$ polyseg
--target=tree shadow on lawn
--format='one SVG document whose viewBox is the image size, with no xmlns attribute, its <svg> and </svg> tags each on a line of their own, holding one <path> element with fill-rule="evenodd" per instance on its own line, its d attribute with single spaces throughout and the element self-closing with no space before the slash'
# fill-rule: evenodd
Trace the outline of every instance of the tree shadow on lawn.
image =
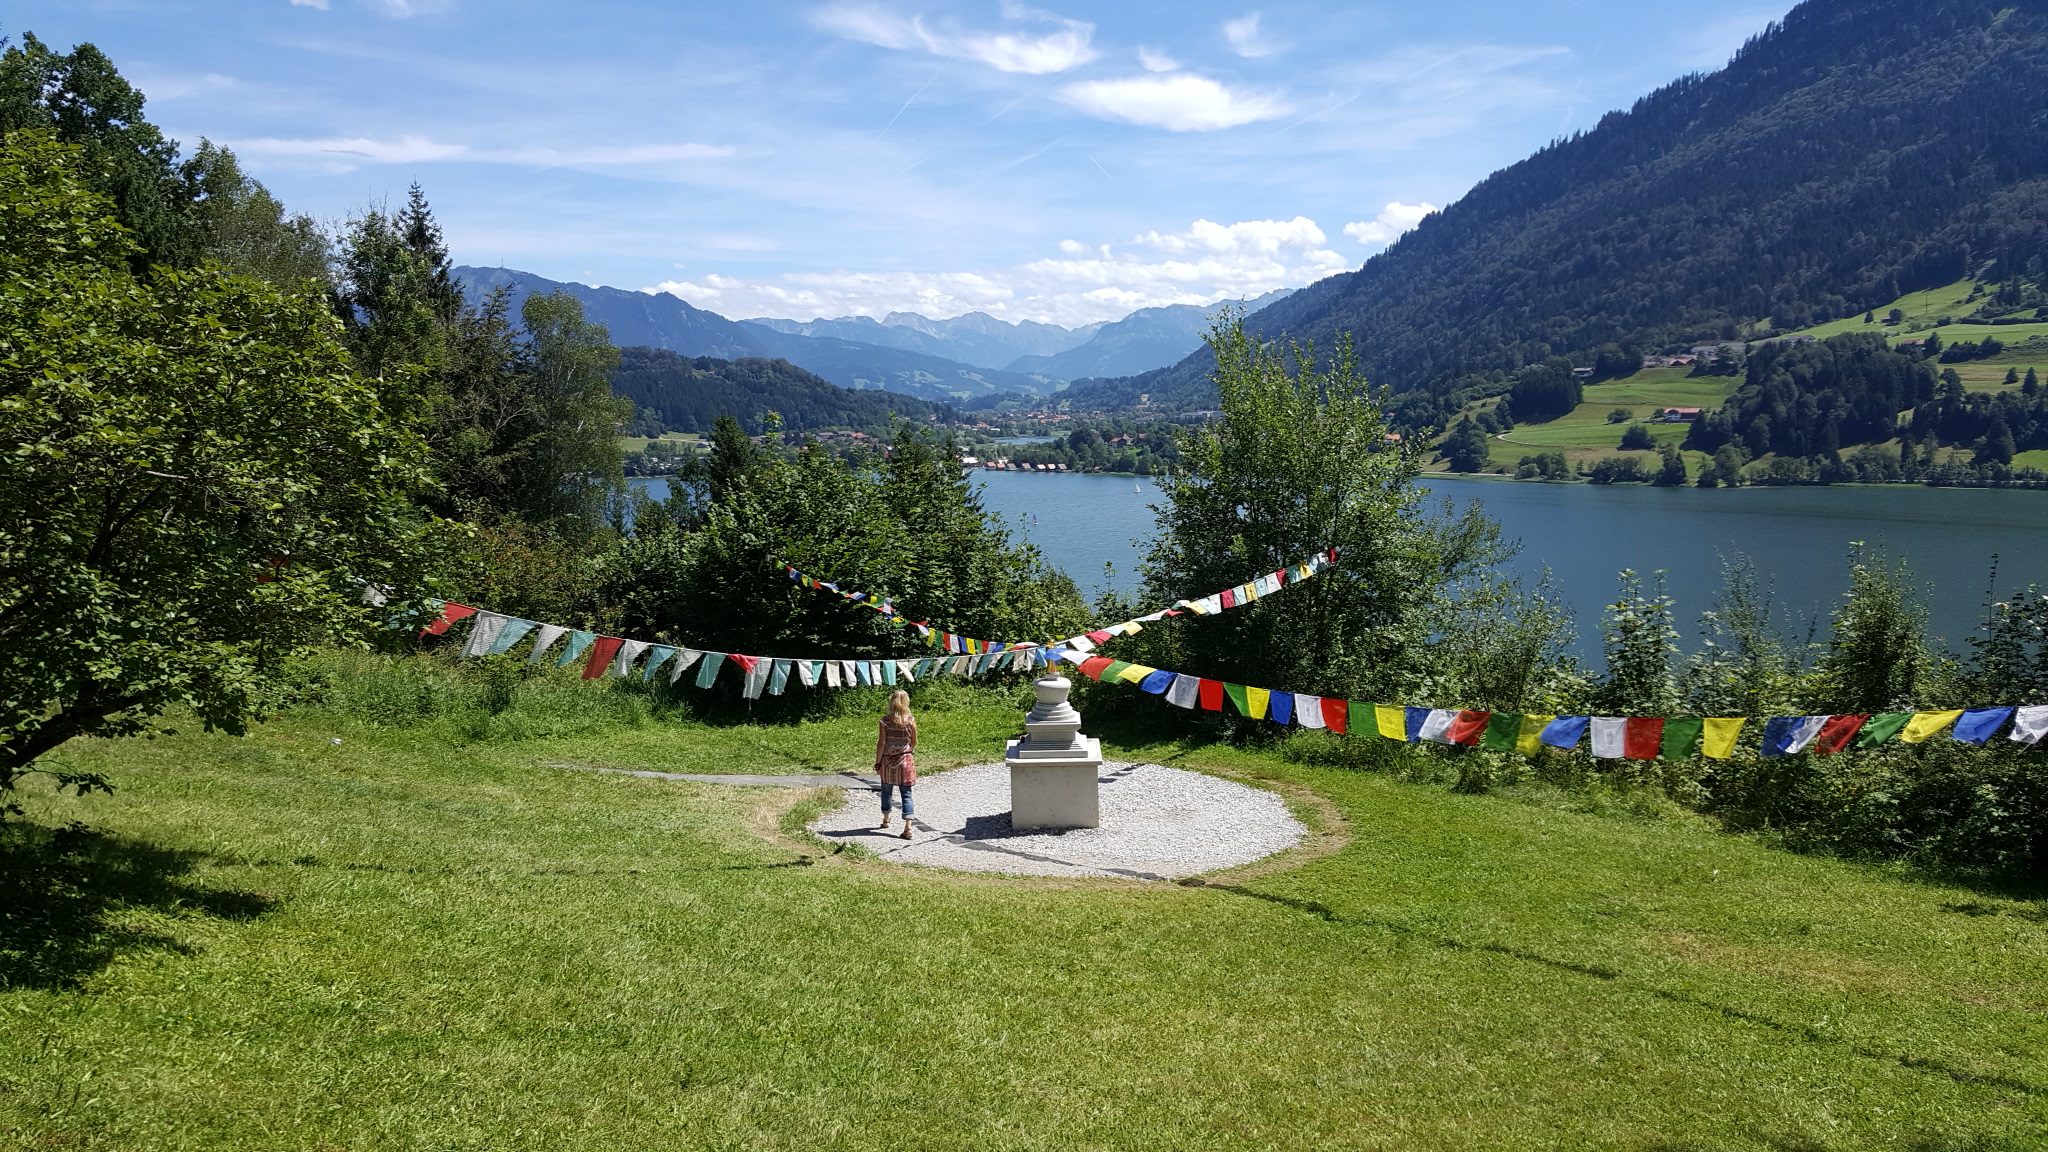
<svg viewBox="0 0 2048 1152">
<path fill-rule="evenodd" d="M 159 949 L 190 955 L 191 947 L 173 936 L 123 923 L 125 913 L 142 911 L 236 921 L 252 921 L 275 905 L 271 898 L 255 892 L 203 887 L 190 883 L 189 876 L 207 857 L 205 853 L 167 848 L 74 824 L 54 829 L 32 824 L 0 824 L 0 988 L 75 989 L 125 952 Z"/>
</svg>

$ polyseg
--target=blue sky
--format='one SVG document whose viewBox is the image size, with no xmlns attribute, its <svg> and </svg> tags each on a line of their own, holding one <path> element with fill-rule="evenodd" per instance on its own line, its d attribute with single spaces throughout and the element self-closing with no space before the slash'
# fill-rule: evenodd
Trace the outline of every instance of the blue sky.
<svg viewBox="0 0 2048 1152">
<path fill-rule="evenodd" d="M 1141 306 L 1241 298 L 1355 267 L 1432 207 L 1448 204 L 1485 176 L 1689 70 L 1712 70 L 1791 2 L 1671 5 L 1633 0 L 1436 0 L 1432 3 L 948 3 L 943 0 L 758 0 L 754 3 L 486 0 L 31 0 L 0 19 L 0 32 L 33 31 L 56 46 L 95 41 L 149 97 L 149 116 L 190 147 L 203 136 L 228 145 L 292 208 L 332 222 L 423 183 L 459 262 L 517 267 L 562 280 L 666 290 L 731 317 L 985 312 L 1071 324 L 1115 318 Z"/>
</svg>

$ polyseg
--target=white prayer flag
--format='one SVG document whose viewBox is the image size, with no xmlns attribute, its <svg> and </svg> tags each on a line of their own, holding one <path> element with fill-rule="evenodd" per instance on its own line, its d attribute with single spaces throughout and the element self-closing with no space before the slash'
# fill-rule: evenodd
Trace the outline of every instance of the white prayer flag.
<svg viewBox="0 0 2048 1152">
<path fill-rule="evenodd" d="M 1830 717 L 1826 715 L 1804 716 L 1795 727 L 1786 747 L 1787 754 L 1795 754 L 1805 751 L 1825 726 Z"/>
<path fill-rule="evenodd" d="M 544 653 L 562 637 L 568 633 L 569 629 L 560 626 L 543 624 L 539 628 L 533 648 L 529 656 L 529 663 L 538 665 L 541 661 Z"/>
<path fill-rule="evenodd" d="M 1322 710 L 1322 701 L 1320 697 L 1297 693 L 1294 696 L 1294 717 L 1297 724 L 1303 728 L 1324 729 L 1326 725 Z"/>
<path fill-rule="evenodd" d="M 1449 731 L 1459 714 L 1456 710 L 1442 709 L 1432 709 L 1425 720 L 1419 734 L 1419 739 L 1440 743 L 1451 743 Z"/>
<path fill-rule="evenodd" d="M 1612 759 L 1624 757 L 1626 717 L 1593 717 L 1590 722 L 1591 742 L 1591 752 L 1595 757 Z"/>
<path fill-rule="evenodd" d="M 915 682 L 914 670 L 916 662 L 909 660 L 897 660 L 898 677 L 905 682 Z"/>
<path fill-rule="evenodd" d="M 843 668 L 840 661 L 825 661 L 824 666 L 826 685 L 831 688 L 837 688 L 842 687 Z"/>
<path fill-rule="evenodd" d="M 673 663 L 670 674 L 671 684 L 679 682 L 685 671 L 694 665 L 702 656 L 701 651 L 685 648 L 680 650 Z"/>
<path fill-rule="evenodd" d="M 818 679 L 819 665 L 813 661 L 800 660 L 795 662 L 797 674 L 801 683 L 806 687 L 815 687 Z"/>
<path fill-rule="evenodd" d="M 503 615 L 486 611 L 480 611 L 476 614 L 462 654 L 466 657 L 479 657 L 487 653 L 510 618 Z"/>
<path fill-rule="evenodd" d="M 622 644 L 615 657 L 611 670 L 611 674 L 622 677 L 626 676 L 634 663 L 650 646 L 649 642 L 626 640 Z"/>
<path fill-rule="evenodd" d="M 2022 707 L 2016 710 L 2013 730 L 2010 736 L 2012 741 L 2027 745 L 2039 744 L 2048 733 L 2048 705 Z"/>
<path fill-rule="evenodd" d="M 1169 703 L 1185 709 L 1195 709 L 1199 702 L 1199 677 L 1176 673 L 1166 695 Z"/>
</svg>

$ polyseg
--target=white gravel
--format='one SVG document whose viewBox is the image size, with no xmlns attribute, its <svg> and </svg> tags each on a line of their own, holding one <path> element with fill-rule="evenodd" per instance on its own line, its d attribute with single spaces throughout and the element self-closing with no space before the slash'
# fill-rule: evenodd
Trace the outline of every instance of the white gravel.
<svg viewBox="0 0 2048 1152">
<path fill-rule="evenodd" d="M 860 844 L 895 862 L 968 871 L 1044 876 L 1085 876 L 1169 880 L 1247 864 L 1299 844 L 1307 833 L 1278 796 L 1259 789 L 1189 771 L 1148 764 L 1106 762 L 1100 774 L 1101 827 L 1057 832 L 1015 832 L 1010 825 L 1009 773 L 1004 763 L 982 764 L 921 776 L 914 788 L 916 834 L 908 843 L 900 838 L 900 818 L 889 833 L 878 832 L 879 798 L 873 789 L 849 788 L 847 802 L 811 824 L 811 831 L 826 839 Z"/>
</svg>

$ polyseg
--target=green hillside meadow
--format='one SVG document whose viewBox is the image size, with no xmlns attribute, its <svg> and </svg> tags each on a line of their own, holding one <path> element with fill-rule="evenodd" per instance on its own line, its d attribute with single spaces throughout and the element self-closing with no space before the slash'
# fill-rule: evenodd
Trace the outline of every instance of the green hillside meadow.
<svg viewBox="0 0 2048 1152">
<path fill-rule="evenodd" d="M 1303 763 L 1324 733 L 1266 753 L 1178 741 L 1173 727 L 1106 729 L 1113 752 L 1242 779 L 1282 794 L 1317 836 L 1291 857 L 1181 885 L 1005 879 L 897 867 L 807 838 L 800 825 L 837 793 L 718 787 L 580 771 L 600 767 L 787 773 L 863 768 L 873 739 L 867 716 L 788 727 L 713 727 L 650 713 L 644 695 L 560 679 L 527 682 L 505 712 L 487 712 L 475 687 L 421 658 L 396 668 L 359 658 L 326 707 L 304 709 L 240 739 L 191 733 L 145 742 L 72 744 L 60 766 L 109 772 L 121 791 L 84 800 L 29 797 L 38 827 L 90 820 L 56 859 L 9 852 L 7 907 L 61 890 L 65 911 L 9 921 L 0 966 L 0 1134 L 9 1147 L 127 1149 L 876 1148 L 959 1143 L 988 1148 L 2023 1149 L 2048 1141 L 2048 939 L 2039 902 L 1771 848 L 1623 791 L 1456 796 L 1439 784 Z M 1018 724 L 1019 702 L 988 691 L 924 715 L 932 768 L 989 759 Z"/>
</svg>

